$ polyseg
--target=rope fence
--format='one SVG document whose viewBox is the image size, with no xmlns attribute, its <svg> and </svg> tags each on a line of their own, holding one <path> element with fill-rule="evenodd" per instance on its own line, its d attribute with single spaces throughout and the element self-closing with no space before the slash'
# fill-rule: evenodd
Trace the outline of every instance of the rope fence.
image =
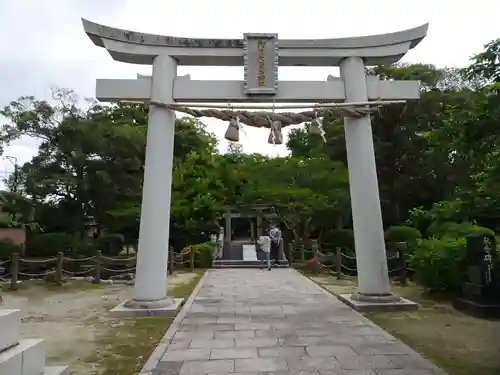
<svg viewBox="0 0 500 375">
<path fill-rule="evenodd" d="M 137 255 L 127 257 L 117 256 L 112 257 L 103 255 L 101 251 L 97 251 L 96 255 L 83 258 L 71 257 L 59 252 L 55 257 L 41 259 L 21 257 L 19 253 L 13 253 L 10 259 L 0 260 L 0 282 L 9 284 L 11 290 L 17 290 L 19 282 L 23 280 L 44 279 L 56 283 L 61 283 L 66 279 L 88 279 L 97 285 L 106 280 L 119 280 L 132 281 L 135 276 Z M 168 272 L 172 274 L 174 269 L 187 268 L 193 270 L 195 266 L 195 251 L 189 247 L 176 254 L 171 248 L 169 252 Z"/>
<path fill-rule="evenodd" d="M 357 276 L 356 257 L 354 254 L 348 254 L 346 249 L 341 247 L 336 247 L 330 250 L 320 250 L 320 246 L 316 240 L 312 240 L 309 249 L 302 243 L 297 245 L 293 243 L 289 243 L 287 249 L 287 257 L 292 266 L 297 267 L 303 267 L 307 264 L 314 266 L 327 273 L 339 279 L 345 276 Z M 397 243 L 389 243 L 387 259 L 389 278 L 398 280 L 402 286 L 406 286 L 408 281 L 408 274 L 414 271 L 408 267 L 407 256 L 407 244 L 402 241 Z"/>
</svg>

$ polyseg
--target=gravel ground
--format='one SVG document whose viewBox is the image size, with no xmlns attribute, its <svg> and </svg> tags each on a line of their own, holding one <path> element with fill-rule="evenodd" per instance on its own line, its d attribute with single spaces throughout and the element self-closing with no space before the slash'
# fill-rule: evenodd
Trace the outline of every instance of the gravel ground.
<svg viewBox="0 0 500 375">
<path fill-rule="evenodd" d="M 100 372 L 97 364 L 89 362 L 89 358 L 96 358 L 95 354 L 104 349 L 99 347 L 97 338 L 100 331 L 122 324 L 121 320 L 109 318 L 107 311 L 118 303 L 131 298 L 133 294 L 133 286 L 123 285 L 93 285 L 85 281 L 77 282 L 71 281 L 61 288 L 46 288 L 42 285 L 24 285 L 19 291 L 3 293 L 3 301 L 1 308 L 14 308 L 22 310 L 23 318 L 21 333 L 23 338 L 42 338 L 46 340 L 47 364 L 52 365 L 70 365 L 70 373 L 76 375 L 94 375 Z M 197 275 L 193 273 L 179 273 L 169 277 L 169 289 L 182 284 L 190 282 Z"/>
</svg>

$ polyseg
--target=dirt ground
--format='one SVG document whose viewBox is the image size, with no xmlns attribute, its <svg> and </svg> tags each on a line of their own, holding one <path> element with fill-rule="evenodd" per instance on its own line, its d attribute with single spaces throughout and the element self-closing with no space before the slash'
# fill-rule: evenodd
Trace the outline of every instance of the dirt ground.
<svg viewBox="0 0 500 375">
<path fill-rule="evenodd" d="M 123 285 L 93 285 L 85 281 L 71 281 L 60 287 L 47 288 L 43 285 L 25 283 L 17 292 L 3 292 L 3 302 L 0 308 L 13 308 L 20 309 L 24 317 L 21 328 L 23 338 L 42 338 L 46 340 L 47 364 L 52 365 L 69 365 L 71 375 L 93 375 L 100 374 L 99 363 L 92 363 L 92 358 L 99 357 L 98 352 L 106 349 L 99 346 L 99 339 L 102 335 L 102 331 L 122 325 L 123 321 L 110 318 L 107 313 L 110 308 L 125 300 L 130 299 L 133 295 L 133 286 Z M 191 282 L 198 275 L 194 273 L 177 273 L 169 277 L 169 289 Z"/>
<path fill-rule="evenodd" d="M 422 288 L 414 284 L 410 284 L 406 287 L 402 287 L 395 282 L 392 287 L 394 293 L 419 303 L 421 307 L 416 311 L 403 311 L 370 313 L 365 315 L 380 326 L 447 371 L 449 375 L 500 375 L 500 321 L 493 321 L 475 318 L 455 310 L 449 300 L 441 299 L 425 294 Z M 334 294 L 341 293 L 349 293 L 355 290 L 356 282 L 355 278 L 338 280 L 333 277 L 313 276 L 313 280 Z"/>
</svg>

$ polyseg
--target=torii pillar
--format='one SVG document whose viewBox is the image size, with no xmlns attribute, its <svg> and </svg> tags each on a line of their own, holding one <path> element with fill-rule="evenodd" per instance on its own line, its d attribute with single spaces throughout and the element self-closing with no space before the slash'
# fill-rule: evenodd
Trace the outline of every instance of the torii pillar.
<svg viewBox="0 0 500 375">
<path fill-rule="evenodd" d="M 182 38 L 141 33 L 108 27 L 83 20 L 84 30 L 96 46 L 105 48 L 116 61 L 154 66 L 152 77 L 140 76 L 134 80 L 112 79 L 97 79 L 97 98 L 102 101 L 127 101 L 165 103 L 250 102 L 285 103 L 354 102 L 366 102 L 370 100 L 417 100 L 420 94 L 418 81 L 387 81 L 365 74 L 365 66 L 386 65 L 397 62 L 426 36 L 428 25 L 388 34 L 349 38 L 313 40 L 278 40 L 277 34 L 245 34 L 243 39 L 204 39 Z M 176 314 L 179 302 L 166 298 L 171 184 L 175 116 L 173 111 L 162 106 L 150 105 L 136 278 L 133 299 L 112 310 L 117 314 L 133 315 Z M 404 306 L 416 306 L 392 294 L 388 274 L 372 133 L 369 115 L 359 118 L 345 117 L 345 127 L 358 276 L 358 292 L 340 297 L 354 308 L 393 304 Z M 244 66 L 245 81 L 198 81 L 176 75 L 177 65 L 198 66 Z M 278 81 L 278 65 L 283 66 L 340 66 L 341 78 L 330 77 L 324 82 Z"/>
</svg>

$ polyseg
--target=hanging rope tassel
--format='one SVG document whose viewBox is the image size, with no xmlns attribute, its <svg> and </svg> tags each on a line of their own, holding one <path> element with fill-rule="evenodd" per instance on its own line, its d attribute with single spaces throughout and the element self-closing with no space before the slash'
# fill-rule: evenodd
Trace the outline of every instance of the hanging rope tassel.
<svg viewBox="0 0 500 375">
<path fill-rule="evenodd" d="M 282 125 L 280 121 L 270 121 L 270 133 L 268 139 L 268 143 L 271 144 L 278 145 L 283 144 L 283 142 Z"/>
<path fill-rule="evenodd" d="M 239 124 L 236 118 L 231 118 L 229 122 L 229 124 L 225 134 L 225 139 L 232 142 L 238 142 L 239 140 Z"/>
<path fill-rule="evenodd" d="M 325 135 L 326 133 L 323 127 L 323 118 L 321 118 L 317 117 L 314 121 L 312 121 L 309 129 L 309 133 L 314 135 L 318 135 L 322 137 L 322 138 L 325 144 L 326 143 L 326 139 Z"/>
</svg>

